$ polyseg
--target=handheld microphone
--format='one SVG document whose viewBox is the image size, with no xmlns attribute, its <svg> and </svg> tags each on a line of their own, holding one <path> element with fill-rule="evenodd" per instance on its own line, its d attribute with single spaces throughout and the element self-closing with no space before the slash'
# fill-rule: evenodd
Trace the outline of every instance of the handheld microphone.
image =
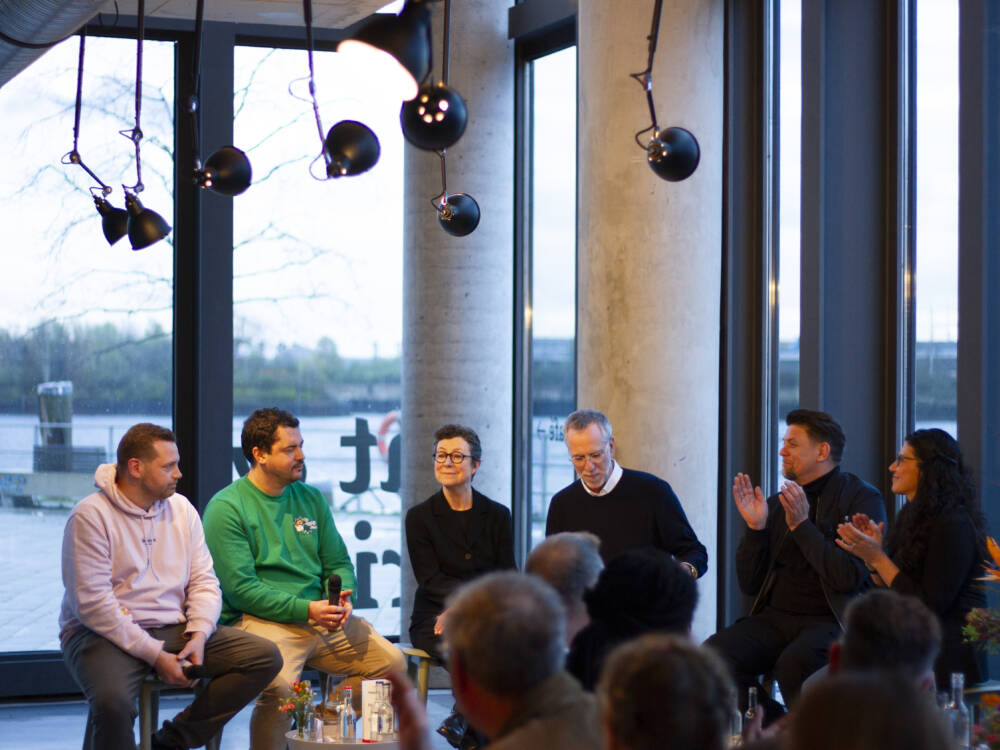
<svg viewBox="0 0 1000 750">
<path fill-rule="evenodd" d="M 205 666 L 200 664 L 186 663 L 182 667 L 183 674 L 189 679 L 200 679 L 208 676 Z"/>
<path fill-rule="evenodd" d="M 336 574 L 330 574 L 328 582 L 329 605 L 340 605 L 339 601 L 342 588 L 342 580 L 340 575 Z"/>
<path fill-rule="evenodd" d="M 342 580 L 340 575 L 336 574 L 331 574 L 328 579 L 328 600 L 329 604 L 339 606 L 340 604 L 340 596 L 342 589 Z M 329 629 L 332 633 L 334 629 Z"/>
</svg>

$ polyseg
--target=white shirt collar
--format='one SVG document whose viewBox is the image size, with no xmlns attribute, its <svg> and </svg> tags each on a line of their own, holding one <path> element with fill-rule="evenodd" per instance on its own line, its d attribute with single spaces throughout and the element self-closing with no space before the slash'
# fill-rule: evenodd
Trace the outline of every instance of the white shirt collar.
<svg viewBox="0 0 1000 750">
<path fill-rule="evenodd" d="M 613 491 L 622 476 L 623 471 L 620 465 L 615 461 L 611 472 L 608 479 L 600 491 L 593 491 L 580 479 L 581 483 L 586 492 L 592 496 L 598 497 L 606 495 Z"/>
</svg>

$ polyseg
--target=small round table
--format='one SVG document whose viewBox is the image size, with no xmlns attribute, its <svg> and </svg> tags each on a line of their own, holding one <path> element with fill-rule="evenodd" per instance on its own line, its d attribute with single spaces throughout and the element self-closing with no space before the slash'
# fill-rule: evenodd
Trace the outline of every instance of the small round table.
<svg viewBox="0 0 1000 750">
<path fill-rule="evenodd" d="M 285 733 L 289 750 L 313 750 L 317 748 L 350 747 L 362 746 L 380 750 L 399 750 L 399 741 L 363 741 L 359 738 L 352 741 L 345 741 L 330 739 L 322 741 L 299 738 L 295 729 Z"/>
</svg>

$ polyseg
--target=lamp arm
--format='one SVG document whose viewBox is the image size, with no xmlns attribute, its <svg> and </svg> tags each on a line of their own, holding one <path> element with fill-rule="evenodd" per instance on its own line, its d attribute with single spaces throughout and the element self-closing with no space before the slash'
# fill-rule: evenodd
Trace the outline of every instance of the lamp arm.
<svg viewBox="0 0 1000 750">
<path fill-rule="evenodd" d="M 80 166 L 90 177 L 100 185 L 102 194 L 107 195 L 112 192 L 112 188 L 104 183 L 83 161 L 78 150 L 78 145 L 82 106 L 82 91 L 85 53 L 86 28 L 82 27 L 80 31 L 80 42 L 78 60 L 78 69 L 73 136 L 73 146 L 71 151 L 62 157 L 61 163 Z"/>
<path fill-rule="evenodd" d="M 645 129 L 636 134 L 636 140 L 640 147 L 646 148 L 638 140 L 638 136 L 652 129 L 655 133 L 659 131 L 652 93 L 652 73 L 662 12 L 663 0 L 655 0 L 650 33 L 648 37 L 648 58 L 646 70 L 630 75 L 642 86 L 645 91 L 652 124 L 651 128 Z"/>
<path fill-rule="evenodd" d="M 199 134 L 199 123 L 198 110 L 200 106 L 200 59 L 203 33 L 204 11 L 204 0 L 197 0 L 195 27 L 195 45 L 191 78 L 191 94 L 188 100 L 188 113 L 191 119 L 192 149 L 195 171 L 201 169 Z"/>
<path fill-rule="evenodd" d="M 317 130 L 321 145 L 321 152 L 325 164 L 328 168 L 331 162 L 324 146 L 324 133 L 316 95 L 314 71 L 313 52 L 314 47 L 313 36 L 312 4 L 311 0 L 303 0 L 303 13 L 307 39 L 307 50 L 309 73 L 308 87 L 311 98 Z"/>
<path fill-rule="evenodd" d="M 430 200 L 432 206 L 439 211 L 447 204 L 447 199 L 448 195 L 446 183 L 446 151 L 443 149 L 436 152 L 440 159 L 442 186 L 442 191 Z"/>
<path fill-rule="evenodd" d="M 137 5 L 138 20 L 137 25 L 136 85 L 135 102 L 135 124 L 133 129 L 119 131 L 119 133 L 132 141 L 135 148 L 137 181 L 135 185 L 129 188 L 123 184 L 123 190 L 135 194 L 143 191 L 144 187 L 141 175 L 141 156 L 140 145 L 143 135 L 141 129 L 142 67 L 145 8 L 145 0 L 138 0 Z"/>
<path fill-rule="evenodd" d="M 449 82 L 450 53 L 450 12 L 451 0 L 444 0 L 443 44 L 442 65 L 442 79 L 445 84 Z M 431 44 L 431 40 L 430 25 L 428 25 L 428 41 L 429 49 L 432 49 Z"/>
</svg>

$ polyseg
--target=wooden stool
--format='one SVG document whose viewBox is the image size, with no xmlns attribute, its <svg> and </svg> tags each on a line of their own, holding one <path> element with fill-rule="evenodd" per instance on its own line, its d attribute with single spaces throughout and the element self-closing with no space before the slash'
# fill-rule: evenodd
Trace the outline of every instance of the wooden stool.
<svg viewBox="0 0 1000 750">
<path fill-rule="evenodd" d="M 431 666 L 440 666 L 441 662 L 426 651 L 405 643 L 398 644 L 398 646 L 406 658 L 408 674 L 415 680 L 418 694 L 422 702 L 426 705 L 428 689 L 429 673 Z M 416 660 L 415 666 L 412 660 Z"/>
<path fill-rule="evenodd" d="M 146 676 L 141 684 L 139 699 L 140 740 L 139 750 L 151 750 L 151 735 L 156 731 L 158 724 L 159 694 L 161 690 L 170 687 L 163 683 L 154 671 Z M 221 741 L 222 730 L 208 741 L 205 746 L 206 750 L 219 750 Z M 196 694 L 200 692 L 202 684 L 200 680 L 194 690 Z"/>
</svg>

